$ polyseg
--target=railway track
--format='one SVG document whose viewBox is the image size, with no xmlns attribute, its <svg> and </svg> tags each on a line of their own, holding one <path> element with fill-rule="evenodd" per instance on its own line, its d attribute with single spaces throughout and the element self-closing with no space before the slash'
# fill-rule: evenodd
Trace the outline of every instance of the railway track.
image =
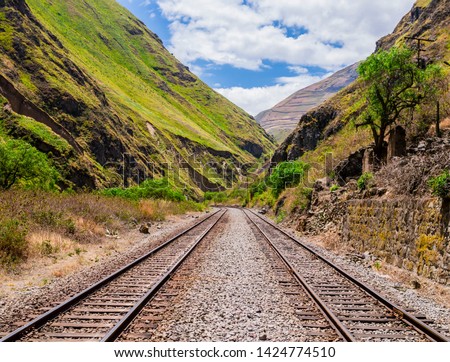
<svg viewBox="0 0 450 362">
<path fill-rule="evenodd" d="M 251 222 L 284 262 L 291 272 L 319 307 L 322 313 L 344 341 L 449 341 L 449 339 L 428 325 L 423 315 L 422 320 L 390 302 L 366 285 L 360 282 L 332 263 L 275 225 L 250 210 L 243 211 Z M 302 322 L 311 325 L 310 320 L 320 317 L 306 312 L 303 317 L 300 310 L 299 319 L 306 319 Z M 326 329 L 330 327 L 322 323 L 315 326 Z"/>
<path fill-rule="evenodd" d="M 236 248 L 243 250 L 231 242 L 226 234 L 231 229 L 224 222 L 215 231 L 215 238 L 203 243 L 158 294 L 141 312 L 117 340 L 121 342 L 141 341 L 187 341 L 191 338 L 196 341 L 214 341 L 224 337 L 226 341 L 250 341 L 266 334 L 261 327 L 273 322 L 269 335 L 271 339 L 283 329 L 289 330 L 289 340 L 314 342 L 335 341 L 344 339 L 311 300 L 309 296 L 297 282 L 270 246 L 259 242 L 254 238 L 253 253 L 245 255 L 243 260 L 228 258 Z M 259 233 L 247 223 L 244 214 L 238 209 L 230 212 L 225 218 L 228 223 L 233 221 L 233 212 L 242 218 L 249 231 L 260 239 Z M 244 243 L 246 233 L 238 234 L 236 229 L 236 243 Z M 252 241 L 247 241 L 244 250 L 251 250 Z M 300 326 L 298 316 L 309 319 Z M 235 302 L 234 311 L 230 313 L 230 304 Z M 271 317 L 264 317 L 265 310 L 270 311 Z M 242 276 L 252 272 L 250 280 Z M 233 268 L 232 263 L 239 263 L 239 268 Z M 249 319 L 255 322 L 253 326 L 248 325 Z M 277 296 L 271 298 L 266 295 L 272 293 Z M 252 285 L 242 286 L 243 281 Z M 238 230 L 239 225 L 231 224 Z M 249 288 L 252 296 L 249 301 Z M 241 310 L 246 310 L 243 316 Z M 215 328 L 210 327 L 217 323 Z M 270 305 L 275 302 L 277 306 Z M 188 321 L 182 316 L 187 316 Z"/>
<path fill-rule="evenodd" d="M 219 222 L 227 210 L 219 210 L 169 240 L 140 258 L 61 304 L 32 320 L 0 340 L 1 342 L 22 341 L 114 341 L 142 309 L 172 276 L 204 238 Z"/>
<path fill-rule="evenodd" d="M 201 247 L 201 242 L 219 222 L 227 211 L 226 209 L 215 212 L 120 270 L 54 308 L 49 310 L 5 337 L 1 341 L 121 341 L 148 340 L 160 321 L 164 319 L 169 307 L 175 302 L 175 297 L 183 294 L 183 290 L 188 289 L 200 261 L 208 257 L 205 243 Z M 295 317 L 302 326 L 304 334 L 311 341 L 449 341 L 449 339 L 432 328 L 424 316 L 415 316 L 395 306 L 370 288 L 352 277 L 342 270 L 275 225 L 250 210 L 242 210 L 252 226 L 253 232 L 258 239 L 266 239 L 261 249 L 271 264 L 283 292 L 288 297 L 295 309 Z M 223 224 L 217 230 L 219 234 Z"/>
</svg>

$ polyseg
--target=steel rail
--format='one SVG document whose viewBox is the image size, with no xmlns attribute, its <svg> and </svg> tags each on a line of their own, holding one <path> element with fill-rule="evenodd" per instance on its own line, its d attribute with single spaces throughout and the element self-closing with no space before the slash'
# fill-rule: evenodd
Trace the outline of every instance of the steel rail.
<svg viewBox="0 0 450 362">
<path fill-rule="evenodd" d="M 228 210 L 225 209 L 221 216 L 197 238 L 194 243 L 186 252 L 175 265 L 171 267 L 169 271 L 164 275 L 158 281 L 130 310 L 102 339 L 101 342 L 114 342 L 121 334 L 131 324 L 134 319 L 142 310 L 145 306 L 171 278 L 189 256 L 200 243 L 218 223 Z"/>
<path fill-rule="evenodd" d="M 349 330 L 348 330 L 333 312 L 327 307 L 325 303 L 316 292 L 312 289 L 301 275 L 296 271 L 294 267 L 287 259 L 282 253 L 275 245 L 270 238 L 248 215 L 245 211 L 243 211 L 248 219 L 259 231 L 263 235 L 265 239 L 278 256 L 285 264 L 288 268 L 290 272 L 294 277 L 297 281 L 305 290 L 314 301 L 317 306 L 323 313 L 333 329 L 338 333 L 338 335 L 348 342 L 352 342 L 356 341 Z"/>
<path fill-rule="evenodd" d="M 371 288 L 358 280 L 336 265 L 326 258 L 322 256 L 312 249 L 276 225 L 262 217 L 250 209 L 246 209 L 267 224 L 279 231 L 290 239 L 322 261 L 329 265 L 344 277 L 352 282 L 364 291 L 376 299 L 389 309 L 402 320 L 432 340 L 438 342 L 450 342 L 450 338 L 448 338 L 424 323 L 403 309 L 387 300 L 387 299 Z"/>
<path fill-rule="evenodd" d="M 1 339 L 0 342 L 13 342 L 18 340 L 25 335 L 33 330 L 41 327 L 59 315 L 63 313 L 90 295 L 131 269 L 169 245 L 176 240 L 208 220 L 221 211 L 221 208 L 212 214 L 179 233 L 151 251 L 115 272 L 77 294 L 45 313 L 37 317 L 28 323 L 12 332 Z"/>
</svg>

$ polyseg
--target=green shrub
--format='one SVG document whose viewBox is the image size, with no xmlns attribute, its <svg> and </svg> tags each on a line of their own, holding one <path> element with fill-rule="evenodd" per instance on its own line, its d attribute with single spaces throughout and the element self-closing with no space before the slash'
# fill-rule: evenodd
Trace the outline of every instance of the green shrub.
<svg viewBox="0 0 450 362">
<path fill-rule="evenodd" d="M 432 191 L 433 195 L 446 199 L 450 198 L 450 172 L 447 168 L 439 175 L 435 177 L 430 178 L 428 182 L 428 184 Z"/>
<path fill-rule="evenodd" d="M 257 204 L 266 206 L 270 208 L 273 208 L 277 201 L 276 197 L 275 197 L 271 191 L 272 190 L 268 190 L 258 195 L 251 201 L 253 201 L 253 205 L 257 205 Z"/>
<path fill-rule="evenodd" d="M 41 210 L 33 212 L 32 216 L 35 222 L 40 225 L 43 226 L 52 227 L 56 227 L 60 224 L 63 217 L 63 213 L 61 212 L 56 212 L 52 210 Z"/>
<path fill-rule="evenodd" d="M 282 191 L 289 187 L 293 187 L 299 184 L 300 182 L 305 176 L 310 166 L 305 163 L 297 161 L 292 161 L 290 162 L 283 162 L 278 165 L 277 166 L 269 177 L 268 180 L 268 184 L 272 189 L 272 193 L 276 198 L 280 195 Z"/>
<path fill-rule="evenodd" d="M 51 190 L 55 188 L 56 182 L 61 178 L 59 174 L 48 159 L 46 155 L 40 152 L 26 142 L 19 140 L 5 140 L 0 137 L 0 189 L 7 190 L 16 185 L 19 185 L 25 188 L 32 189 L 40 189 Z"/>
<path fill-rule="evenodd" d="M 130 187 L 125 189 L 121 188 L 111 188 L 103 190 L 101 193 L 106 196 L 120 197 L 132 200 L 147 199 L 161 199 L 171 201 L 183 201 L 187 199 L 182 192 L 171 185 L 165 177 L 160 179 L 149 179 L 145 181 L 138 186 Z"/>
<path fill-rule="evenodd" d="M 26 236 L 26 231 L 22 224 L 18 220 L 12 219 L 7 219 L 9 220 L 0 221 L 0 264 L 7 267 L 11 267 L 14 266 L 26 258 L 26 256 L 28 249 L 28 244 L 25 238 Z"/>
<path fill-rule="evenodd" d="M 41 211 L 36 211 L 32 213 L 32 217 L 35 222 L 43 227 L 60 228 L 64 229 L 65 233 L 70 234 L 75 234 L 76 230 L 75 222 L 70 218 L 65 218 L 64 213 L 62 212 L 57 212 L 53 210 L 39 210 Z"/>
<path fill-rule="evenodd" d="M 70 218 L 68 218 L 63 221 L 61 225 L 62 226 L 64 227 L 66 233 L 71 235 L 75 234 L 76 230 L 76 226 L 74 221 Z"/>
<path fill-rule="evenodd" d="M 332 192 L 336 191 L 340 189 L 339 185 L 335 184 L 331 186 L 330 191 Z"/>
<path fill-rule="evenodd" d="M 313 189 L 308 187 L 303 187 L 301 190 L 301 194 L 307 198 L 310 199 L 312 195 L 313 191 Z"/>
<path fill-rule="evenodd" d="M 239 188 L 235 188 L 230 191 L 227 194 L 228 199 L 241 199 L 243 200 L 247 198 L 248 196 L 248 191 L 247 189 Z"/>
<path fill-rule="evenodd" d="M 39 250 L 41 255 L 45 256 L 49 256 L 55 253 L 59 252 L 59 247 L 52 245 L 51 241 L 47 240 L 44 240 L 39 246 Z"/>
<path fill-rule="evenodd" d="M 204 200 L 207 201 L 212 201 L 216 203 L 220 203 L 224 202 L 228 200 L 228 197 L 226 193 L 224 192 L 209 192 L 209 191 L 204 193 Z"/>
<path fill-rule="evenodd" d="M 283 210 L 281 210 L 277 216 L 276 218 L 276 222 L 277 224 L 282 222 L 285 218 L 287 215 L 285 211 Z"/>
<path fill-rule="evenodd" d="M 372 180 L 373 180 L 373 174 L 369 172 L 365 172 L 367 173 L 362 174 L 360 178 L 357 181 L 357 185 L 360 191 L 364 190 L 370 188 Z"/>
<path fill-rule="evenodd" d="M 263 180 L 264 181 L 259 181 L 254 183 L 249 186 L 250 197 L 252 198 L 259 195 L 263 193 L 267 190 L 267 185 L 265 181 Z"/>
</svg>

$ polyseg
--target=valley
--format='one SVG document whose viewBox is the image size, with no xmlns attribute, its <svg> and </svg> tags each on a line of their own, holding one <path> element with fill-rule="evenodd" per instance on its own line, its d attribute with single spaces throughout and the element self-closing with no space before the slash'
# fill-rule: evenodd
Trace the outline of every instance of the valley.
<svg viewBox="0 0 450 362">
<path fill-rule="evenodd" d="M 5 341 L 298 342 L 413 342 L 450 341 L 450 0 L 417 0 L 392 31 L 377 41 L 375 51 L 365 59 L 347 61 L 348 42 L 327 40 L 319 47 L 336 60 L 329 64 L 313 63 L 314 53 L 300 65 L 274 57 L 245 63 L 238 52 L 225 57 L 222 52 L 230 51 L 225 23 L 230 20 L 225 6 L 220 17 L 220 46 L 214 50 L 203 32 L 212 24 L 201 16 L 209 7 L 193 9 L 186 3 L 161 1 L 123 6 L 121 1 L 0 0 L 0 338 Z M 270 68 L 274 78 L 288 83 L 338 69 L 337 63 L 343 68 L 325 79 L 299 90 L 255 118 L 216 91 L 224 85 L 211 81 L 220 69 L 224 78 L 237 76 L 244 101 L 250 89 L 263 93 L 281 85 L 259 86 Z M 272 35 L 280 32 L 291 46 L 315 36 L 313 27 L 290 27 L 287 20 L 257 27 Z M 264 4 L 242 3 L 250 27 L 269 16 Z M 147 26 L 162 19 L 172 37 L 169 45 Z M 253 54 L 260 50 L 244 32 L 233 39 Z M 127 9 L 153 7 L 145 22 Z M 178 35 L 183 30 L 187 39 L 202 39 L 180 50 Z M 211 52 L 217 59 L 195 58 L 202 52 Z M 292 77 L 280 77 L 283 66 Z M 227 63 L 238 58 L 240 68 Z M 178 57 L 190 60 L 185 65 Z"/>
</svg>

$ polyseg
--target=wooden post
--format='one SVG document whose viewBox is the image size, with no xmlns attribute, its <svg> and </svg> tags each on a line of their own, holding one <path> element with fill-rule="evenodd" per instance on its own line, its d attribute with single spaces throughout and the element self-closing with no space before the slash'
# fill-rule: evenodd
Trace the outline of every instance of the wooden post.
<svg viewBox="0 0 450 362">
<path fill-rule="evenodd" d="M 436 120 L 436 135 L 439 139 L 441 137 L 440 124 L 440 103 L 441 102 L 437 101 L 437 105 Z"/>
</svg>

